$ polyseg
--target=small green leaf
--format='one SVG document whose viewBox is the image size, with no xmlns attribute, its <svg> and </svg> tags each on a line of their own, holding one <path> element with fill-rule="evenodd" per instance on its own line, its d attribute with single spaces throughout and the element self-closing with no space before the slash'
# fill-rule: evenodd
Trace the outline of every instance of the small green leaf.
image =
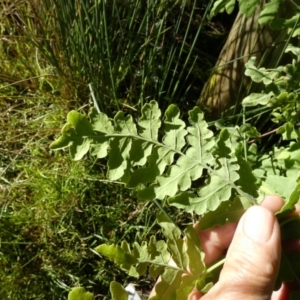
<svg viewBox="0 0 300 300">
<path fill-rule="evenodd" d="M 242 105 L 245 106 L 252 107 L 250 106 L 263 105 L 267 105 L 270 101 L 270 100 L 273 96 L 274 95 L 273 92 L 269 92 L 268 94 L 262 93 L 252 93 L 243 100 Z"/>
<path fill-rule="evenodd" d="M 177 106 L 173 104 L 167 108 L 167 109 L 165 113 L 164 124 L 164 128 L 165 134 L 163 138 L 163 144 L 169 146 L 169 147 L 178 151 L 181 151 L 183 147 L 184 147 L 186 143 L 185 140 L 185 136 L 187 135 L 187 131 L 185 128 L 186 124 L 179 118 L 180 114 L 180 112 Z M 174 152 L 173 155 L 175 154 Z M 169 159 L 172 160 L 174 159 Z"/>
<path fill-rule="evenodd" d="M 159 108 L 158 109 L 158 104 L 157 102 L 152 100 L 148 103 L 147 103 L 143 106 L 141 111 L 142 115 L 139 120 L 138 122 L 139 126 L 139 135 L 147 139 L 154 140 L 152 141 L 157 141 L 158 135 L 158 131 L 161 125 L 160 116 L 161 116 L 161 112 Z"/>
<path fill-rule="evenodd" d="M 224 12 L 225 9 L 227 13 L 230 14 L 233 12 L 236 1 L 237 0 L 218 0 L 214 2 L 214 5 L 212 9 L 211 10 L 210 14 L 210 18 L 214 17 L 216 15 L 221 12 Z"/>
<path fill-rule="evenodd" d="M 95 132 L 110 134 L 114 132 L 114 128 L 111 121 L 107 116 L 107 115 L 101 112 L 99 113 L 93 108 L 92 108 L 89 113 L 89 119 L 90 117 L 92 127 Z"/>
<path fill-rule="evenodd" d="M 259 69 L 254 65 L 256 61 L 256 57 L 251 57 L 247 63 L 245 65 L 246 69 L 245 71 L 245 75 L 251 77 L 252 81 L 256 82 L 258 83 L 264 81 L 262 82 L 266 85 L 272 83 L 273 78 L 270 76 L 270 72 L 264 68 L 259 68 Z"/>
<path fill-rule="evenodd" d="M 285 203 L 283 207 L 281 209 L 276 215 L 278 219 L 280 219 L 292 213 L 295 209 L 295 203 L 296 205 L 299 201 L 300 191 L 300 183 L 298 183 L 288 199 Z"/>
<path fill-rule="evenodd" d="M 103 244 L 94 249 L 102 255 L 106 257 L 118 265 L 123 269 L 129 271 L 132 265 L 136 264 L 138 260 L 131 254 L 126 251 L 122 247 L 115 245 L 109 245 Z"/>
<path fill-rule="evenodd" d="M 113 280 L 110 284 L 110 291 L 112 296 L 112 300 L 128 300 L 128 294 L 122 285 L 114 281 Z"/>
<path fill-rule="evenodd" d="M 265 6 L 261 12 L 260 11 L 260 16 L 258 20 L 258 23 L 261 25 L 265 25 L 270 23 L 276 16 L 279 10 L 280 5 L 285 1 L 283 0 L 271 0 L 270 2 L 265 4 Z"/>
<path fill-rule="evenodd" d="M 244 13 L 246 17 L 248 17 L 252 16 L 260 3 L 260 0 L 239 0 L 239 5 L 240 11 L 243 15 Z"/>
<path fill-rule="evenodd" d="M 124 174 L 127 178 L 129 172 L 130 166 L 129 161 L 131 145 L 132 145 L 132 139 L 131 139 L 127 137 L 119 138 L 121 137 L 115 137 L 110 143 L 110 148 L 108 164 L 108 168 L 107 177 L 111 180 L 117 180 L 124 176 Z"/>
<path fill-rule="evenodd" d="M 80 160 L 89 150 L 92 139 L 91 138 L 94 134 L 92 126 L 88 120 L 85 116 L 75 111 L 72 111 L 68 113 L 67 119 L 67 123 L 63 126 L 62 131 L 62 136 L 51 144 L 50 148 L 55 150 L 60 149 L 67 147 L 70 147 L 70 154 L 74 160 Z"/>
<path fill-rule="evenodd" d="M 255 138 L 260 137 L 260 134 L 256 128 L 257 127 L 254 127 L 247 123 L 243 124 L 242 125 L 240 128 L 240 132 L 242 133 L 244 133 L 248 136 L 247 137 L 251 138 Z"/>
<path fill-rule="evenodd" d="M 94 300 L 94 297 L 92 293 L 88 292 L 82 287 L 75 287 L 77 288 L 73 288 L 71 292 L 69 292 L 68 296 L 68 300 Z"/>
<path fill-rule="evenodd" d="M 252 172 L 250 165 L 242 156 L 238 155 L 237 157 L 238 159 L 238 163 L 240 167 L 238 171 L 237 172 L 239 176 L 239 181 L 238 179 L 237 183 L 241 188 L 244 192 L 250 195 L 255 198 L 259 196 L 257 191 L 258 189 L 255 183 L 256 179 Z"/>
<path fill-rule="evenodd" d="M 189 263 L 189 269 L 191 273 L 197 277 L 205 270 L 205 265 L 203 261 L 204 259 L 204 254 L 201 250 L 201 241 L 200 241 L 198 233 L 195 228 L 191 225 L 190 225 L 184 230 L 185 235 L 185 239 L 187 246 L 187 252 Z"/>
</svg>

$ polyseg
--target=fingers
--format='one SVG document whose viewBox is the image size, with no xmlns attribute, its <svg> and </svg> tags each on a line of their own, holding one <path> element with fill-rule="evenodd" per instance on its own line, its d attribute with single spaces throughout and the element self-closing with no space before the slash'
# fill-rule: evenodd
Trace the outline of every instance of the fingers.
<svg viewBox="0 0 300 300">
<path fill-rule="evenodd" d="M 203 300 L 214 299 L 242 299 L 259 300 L 270 299 L 273 289 L 274 283 L 276 279 L 279 266 L 280 256 L 280 230 L 279 225 L 273 213 L 264 206 L 268 207 L 270 199 L 262 206 L 255 206 L 248 209 L 241 219 L 238 225 L 232 242 L 228 250 L 225 263 L 218 282 L 207 295 L 202 298 Z"/>
<path fill-rule="evenodd" d="M 237 224 L 228 223 L 224 226 L 220 227 L 216 227 L 205 231 L 199 232 L 199 236 L 201 240 L 201 245 L 205 255 L 204 263 L 209 265 L 218 259 L 224 254 L 225 254 L 232 240 Z M 264 207 L 274 214 L 279 211 L 284 204 L 284 202 L 279 196 L 276 195 L 272 196 L 266 196 L 260 205 L 260 206 Z"/>
<path fill-rule="evenodd" d="M 237 225 L 236 223 L 229 223 L 224 226 L 220 227 L 216 227 L 205 231 L 199 232 L 199 236 L 201 241 L 201 247 L 205 254 L 204 260 L 205 264 L 209 265 L 221 257 L 227 250 L 232 240 L 234 233 L 236 229 Z"/>
<path fill-rule="evenodd" d="M 260 206 L 262 206 L 264 207 L 274 214 L 279 211 L 280 211 L 282 207 L 284 204 L 284 202 L 282 198 L 276 195 L 267 195 L 269 196 L 265 196 L 264 200 L 261 202 Z"/>
</svg>

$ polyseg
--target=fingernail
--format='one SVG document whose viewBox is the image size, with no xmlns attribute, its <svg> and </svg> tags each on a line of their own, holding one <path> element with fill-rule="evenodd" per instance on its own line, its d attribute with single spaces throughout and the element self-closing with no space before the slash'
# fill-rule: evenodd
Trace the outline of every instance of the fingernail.
<svg viewBox="0 0 300 300">
<path fill-rule="evenodd" d="M 267 242 L 271 238 L 273 231 L 275 219 L 271 212 L 262 207 L 257 206 L 253 206 L 246 212 L 243 224 L 243 228 L 244 232 L 248 237 L 254 241 L 261 243 Z"/>
</svg>

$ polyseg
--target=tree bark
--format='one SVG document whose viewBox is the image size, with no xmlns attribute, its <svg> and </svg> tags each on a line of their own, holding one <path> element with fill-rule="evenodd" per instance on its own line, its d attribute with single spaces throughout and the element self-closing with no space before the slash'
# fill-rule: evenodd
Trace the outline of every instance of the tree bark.
<svg viewBox="0 0 300 300">
<path fill-rule="evenodd" d="M 268 68 L 275 67 L 285 45 L 284 41 L 287 37 L 287 30 L 275 31 L 270 29 L 269 26 L 260 26 L 258 23 L 259 14 L 267 1 L 263 0 L 258 8 L 252 17 L 247 18 L 239 12 L 237 16 L 224 46 L 217 61 L 216 65 L 202 91 L 198 104 L 204 111 L 208 111 L 209 118 L 219 117 L 232 106 L 239 104 L 246 95 L 251 82 L 249 78 L 244 75 L 245 68 L 245 64 L 251 56 L 256 56 L 258 65 Z M 281 7 L 279 13 L 280 17 L 288 18 L 295 13 L 295 8 L 286 1 Z"/>
</svg>

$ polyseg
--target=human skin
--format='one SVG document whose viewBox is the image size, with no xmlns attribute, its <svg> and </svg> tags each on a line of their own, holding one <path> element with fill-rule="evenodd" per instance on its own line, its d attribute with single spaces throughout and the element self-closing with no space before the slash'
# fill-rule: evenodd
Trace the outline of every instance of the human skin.
<svg viewBox="0 0 300 300">
<path fill-rule="evenodd" d="M 208 230 L 199 232 L 199 236 L 201 240 L 201 245 L 205 255 L 204 261 L 206 265 L 211 265 L 222 256 L 226 254 L 225 262 L 218 281 L 210 291 L 204 295 L 195 290 L 189 295 L 188 300 L 224 300 L 228 299 L 267 300 L 283 300 L 288 299 L 289 292 L 291 285 L 284 283 L 278 291 L 273 292 L 274 285 L 278 272 L 280 262 L 281 250 L 281 245 L 280 228 L 277 220 L 274 214 L 280 210 L 284 202 L 279 196 L 267 196 L 259 206 L 254 206 L 248 209 L 237 224 L 229 223 L 224 226 L 215 228 Z M 284 246 L 289 250 L 300 251 L 300 241 L 290 241 Z M 300 208 L 297 204 L 295 214 L 300 214 Z M 154 289 L 150 296 L 155 294 Z"/>
</svg>

